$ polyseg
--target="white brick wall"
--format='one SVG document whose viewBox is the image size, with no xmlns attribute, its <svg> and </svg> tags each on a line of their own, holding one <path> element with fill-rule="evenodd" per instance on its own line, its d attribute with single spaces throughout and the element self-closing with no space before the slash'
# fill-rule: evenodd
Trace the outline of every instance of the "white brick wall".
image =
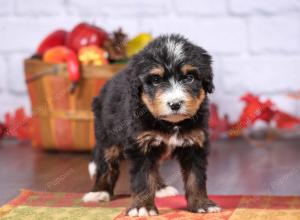
<svg viewBox="0 0 300 220">
<path fill-rule="evenodd" d="M 249 23 L 249 37 L 250 51 L 256 53 L 291 53 L 295 53 L 299 52 L 300 46 L 300 21 L 298 15 L 283 15 L 279 16 L 267 16 L 269 17 L 262 16 L 258 16 L 250 18 Z"/>
<path fill-rule="evenodd" d="M 62 0 L 53 0 L 49 1 L 33 0 L 25 0 L 27 1 L 21 0 L 14 0 L 16 1 L 15 6 L 15 10 L 17 15 L 24 15 L 33 16 L 37 15 L 44 16 L 57 15 L 64 14 L 65 8 L 66 7 L 61 7 L 64 3 L 66 1 Z"/>
<path fill-rule="evenodd" d="M 297 12 L 299 10 L 300 6 L 300 2 L 297 0 L 253 0 L 249 1 L 241 0 L 230 0 L 230 4 L 229 5 L 230 11 L 236 14 L 244 15 L 247 14 L 277 14 L 293 12 Z"/>
<path fill-rule="evenodd" d="M 300 90 L 300 0 L 253 0 L 249 1 L 239 0 L 144 0 L 91 0 L 87 1 L 77 0 L 53 0 L 49 1 L 35 0 L 0 0 L 1 5 L 0 10 L 0 120 L 6 111 L 12 111 L 19 106 L 25 106 L 29 112 L 30 107 L 23 75 L 22 60 L 33 52 L 42 38 L 51 31 L 57 28 L 69 29 L 81 20 L 95 23 L 110 31 L 122 26 L 131 37 L 142 31 L 150 32 L 155 36 L 164 33 L 181 33 L 210 52 L 214 58 L 216 92 L 212 97 L 213 101 L 219 103 L 221 113 L 229 113 L 232 120 L 237 118 L 239 112 L 242 107 L 239 97 L 246 92 L 252 92 L 266 97 L 270 97 L 283 109 L 299 115 L 299 103 L 287 98 L 285 94 L 290 91 Z"/>
<path fill-rule="evenodd" d="M 7 68 L 5 59 L 1 56 L 0 59 L 0 80 L 1 78 L 0 83 L 0 92 L 4 92 L 6 90 L 7 76 Z"/>
<path fill-rule="evenodd" d="M 8 15 L 12 13 L 13 9 L 13 1 L 4 1 L 2 0 L 1 3 L 0 11 L 0 15 Z"/>
</svg>

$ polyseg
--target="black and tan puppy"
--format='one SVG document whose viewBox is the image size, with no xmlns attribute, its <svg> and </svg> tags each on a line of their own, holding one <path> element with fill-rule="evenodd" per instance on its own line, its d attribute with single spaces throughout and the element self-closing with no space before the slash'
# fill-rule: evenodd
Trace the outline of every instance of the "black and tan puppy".
<svg viewBox="0 0 300 220">
<path fill-rule="evenodd" d="M 126 213 L 130 216 L 146 216 L 159 214 L 154 202 L 154 196 L 173 195 L 177 193 L 176 189 L 165 185 L 159 173 L 160 160 L 167 158 L 176 158 L 181 166 L 183 179 L 185 184 L 185 193 L 188 205 L 187 209 L 192 212 L 217 212 L 221 210 L 215 203 L 208 199 L 206 188 L 206 171 L 209 142 L 208 126 L 209 110 L 207 94 L 213 91 L 213 75 L 211 65 L 211 57 L 205 50 L 191 43 L 180 35 L 170 35 L 157 38 L 131 60 L 127 68 L 106 83 L 99 96 L 94 99 L 93 106 L 95 121 L 96 146 L 93 153 L 93 158 L 89 166 L 89 171 L 96 181 L 92 192 L 85 194 L 83 201 L 108 201 L 113 194 L 113 190 L 119 174 L 119 164 L 121 159 L 127 159 L 130 165 L 131 185 L 133 196 L 133 203 Z"/>
</svg>

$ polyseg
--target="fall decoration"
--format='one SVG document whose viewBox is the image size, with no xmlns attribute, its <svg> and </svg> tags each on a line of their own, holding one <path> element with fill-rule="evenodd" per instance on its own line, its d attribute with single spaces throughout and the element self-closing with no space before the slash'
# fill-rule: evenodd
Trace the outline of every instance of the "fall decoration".
<svg viewBox="0 0 300 220">
<path fill-rule="evenodd" d="M 65 45 L 68 32 L 64 30 L 57 30 L 51 33 L 42 41 L 38 47 L 37 52 L 38 55 L 42 55 L 49 49 L 57 46 L 61 46 Z"/>
<path fill-rule="evenodd" d="M 106 64 L 108 64 L 108 59 L 107 61 L 108 55 L 108 53 L 104 50 L 96 46 L 92 45 L 90 46 L 82 47 L 79 51 L 78 57 L 80 62 L 85 65 L 91 65 L 100 66 Z"/>
<path fill-rule="evenodd" d="M 76 53 L 73 51 L 64 46 L 58 46 L 50 49 L 45 53 L 43 59 L 45 62 L 54 64 L 65 63 L 67 64 L 68 73 L 69 75 L 69 79 L 71 80 L 72 84 L 70 88 L 70 92 L 72 93 L 74 92 L 78 82 L 80 79 L 80 75 L 79 62 Z"/>
<path fill-rule="evenodd" d="M 218 107 L 216 104 L 212 103 L 210 106 L 210 114 L 209 125 L 211 132 L 211 138 L 213 139 L 217 139 L 221 137 L 227 137 L 227 131 L 231 128 L 232 124 L 229 122 L 228 115 L 225 115 L 222 119 L 221 116 L 219 114 Z"/>
<path fill-rule="evenodd" d="M 5 125 L 1 123 L 0 124 L 0 139 L 4 137 L 5 134 L 7 129 Z"/>
<path fill-rule="evenodd" d="M 108 34 L 102 28 L 86 23 L 81 23 L 76 26 L 75 26 L 73 30 L 68 34 L 66 42 L 66 46 L 76 52 L 78 52 L 80 48 L 86 46 L 91 45 L 95 45 L 99 47 L 102 47 L 105 41 L 108 37 Z"/>
<path fill-rule="evenodd" d="M 30 140 L 31 138 L 32 133 L 32 128 L 31 117 L 27 116 L 23 108 L 18 108 L 15 112 L 14 114 L 6 113 L 5 118 L 5 123 L 6 131 L 5 135 L 12 137 L 18 138 L 20 140 Z"/>
<path fill-rule="evenodd" d="M 128 58 L 129 57 L 131 57 L 137 53 L 141 50 L 152 40 L 152 36 L 150 34 L 146 33 L 141 33 L 134 38 L 129 41 L 128 41 L 126 50 Z"/>
<path fill-rule="evenodd" d="M 264 123 L 270 124 L 273 122 L 278 129 L 291 129 L 295 127 L 300 124 L 300 119 L 296 117 L 282 111 L 278 109 L 272 101 L 268 99 L 265 101 L 261 101 L 259 97 L 249 93 L 241 97 L 241 100 L 245 102 L 246 104 L 240 116 L 238 121 L 233 125 L 229 131 L 229 135 L 233 136 L 237 136 L 241 134 L 244 129 L 249 127 L 253 125 L 256 121 L 260 120 L 266 122 Z"/>
<path fill-rule="evenodd" d="M 69 73 L 66 64 L 47 64 L 41 60 L 33 59 L 27 59 L 24 64 L 26 82 L 29 95 L 31 101 L 33 132 L 31 140 L 32 146 L 36 148 L 43 149 L 74 151 L 84 151 L 91 150 L 95 145 L 94 134 L 93 115 L 91 111 L 91 104 L 93 99 L 99 92 L 107 80 L 109 80 L 126 66 L 123 64 L 116 64 L 98 66 L 84 65 L 80 66 L 80 80 L 77 84 L 76 90 L 71 94 L 69 93 L 71 84 Z"/>
<path fill-rule="evenodd" d="M 47 50 L 43 56 L 43 61 L 47 63 L 57 64 L 61 63 L 65 63 L 67 59 L 67 55 L 70 53 L 70 49 L 64 46 L 56 46 Z"/>
<path fill-rule="evenodd" d="M 121 28 L 116 31 L 106 40 L 104 44 L 104 48 L 108 51 L 109 57 L 110 60 L 113 61 L 125 60 L 127 58 L 126 53 L 127 35 L 123 32 Z"/>
</svg>

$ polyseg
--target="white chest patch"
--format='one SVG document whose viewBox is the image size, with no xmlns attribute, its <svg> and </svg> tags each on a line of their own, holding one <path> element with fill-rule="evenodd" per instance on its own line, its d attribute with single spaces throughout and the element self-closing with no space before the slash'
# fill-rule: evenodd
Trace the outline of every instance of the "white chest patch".
<svg viewBox="0 0 300 220">
<path fill-rule="evenodd" d="M 183 145 L 184 141 L 183 139 L 178 137 L 177 133 L 171 136 L 166 144 L 167 146 L 166 151 L 162 157 L 162 159 L 166 159 L 170 158 L 171 155 L 174 150 L 178 145 L 179 147 Z"/>
<path fill-rule="evenodd" d="M 186 137 L 182 135 L 179 135 L 179 131 L 178 128 L 174 127 L 175 133 L 171 136 L 170 136 L 168 140 L 165 144 L 167 145 L 167 148 L 165 153 L 163 157 L 163 159 L 169 158 L 174 150 L 176 149 L 174 148 L 180 147 L 191 146 L 194 144 L 196 144 L 194 140 L 189 137 Z"/>
<path fill-rule="evenodd" d="M 138 147 L 145 153 L 149 152 L 153 147 L 159 147 L 163 145 L 166 147 L 166 151 L 164 155 L 163 154 L 163 158 L 170 156 L 175 149 L 180 147 L 192 147 L 190 146 L 203 148 L 205 143 L 205 133 L 200 129 L 195 129 L 188 132 L 179 132 L 179 128 L 178 127 L 174 127 L 173 133 L 165 133 L 154 131 L 147 131 L 140 134 L 137 138 Z"/>
<path fill-rule="evenodd" d="M 179 146 L 183 145 L 184 141 L 183 138 L 179 137 L 178 138 L 178 134 L 176 131 L 176 133 L 172 135 L 169 139 L 168 144 L 168 146 L 176 148 L 174 147 Z"/>
</svg>

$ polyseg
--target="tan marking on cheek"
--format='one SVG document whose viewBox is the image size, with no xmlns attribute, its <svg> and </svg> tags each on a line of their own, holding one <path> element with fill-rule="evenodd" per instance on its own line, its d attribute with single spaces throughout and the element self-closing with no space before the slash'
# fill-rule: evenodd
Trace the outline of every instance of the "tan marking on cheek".
<svg viewBox="0 0 300 220">
<path fill-rule="evenodd" d="M 192 116 L 195 114 L 204 100 L 206 96 L 204 89 L 201 89 L 198 96 L 194 98 L 195 97 L 190 96 L 187 98 L 185 106 L 186 106 L 186 110 L 189 115 Z"/>
<path fill-rule="evenodd" d="M 142 99 L 142 100 L 154 117 L 159 117 L 161 113 L 162 113 L 164 108 L 162 98 L 162 93 L 164 93 L 160 90 L 158 90 L 155 95 L 154 99 L 152 100 L 148 95 L 143 92 L 141 97 Z"/>
<path fill-rule="evenodd" d="M 192 71 L 197 70 L 197 68 L 189 64 L 184 65 L 181 69 L 181 70 L 184 75 L 187 74 Z"/>
<path fill-rule="evenodd" d="M 164 68 L 162 66 L 159 66 L 155 67 L 150 70 L 150 74 L 155 75 L 159 75 L 160 77 L 164 77 L 164 72 L 165 74 Z"/>
</svg>

